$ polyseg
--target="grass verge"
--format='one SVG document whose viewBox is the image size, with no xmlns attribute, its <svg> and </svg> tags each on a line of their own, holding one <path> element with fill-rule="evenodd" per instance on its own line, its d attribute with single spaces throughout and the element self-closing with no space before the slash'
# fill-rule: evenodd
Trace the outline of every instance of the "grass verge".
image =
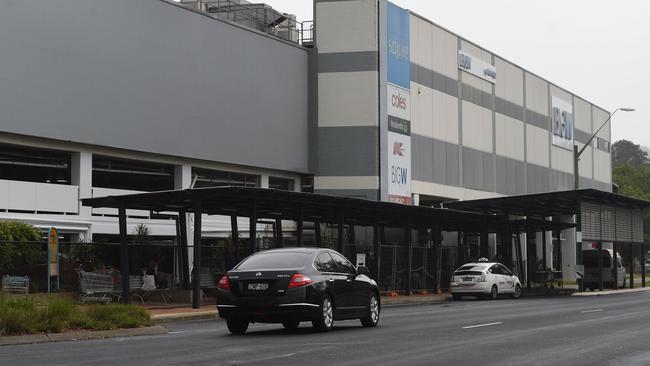
<svg viewBox="0 0 650 366">
<path fill-rule="evenodd" d="M 150 325 L 151 321 L 149 314 L 145 309 L 132 305 L 113 304 L 107 305 L 96 304 L 92 305 L 77 305 L 69 298 L 57 296 L 48 297 L 42 302 L 35 302 L 32 297 L 20 298 L 10 298 L 0 294 L 0 335 L 15 335 L 41 333 L 54 333 L 72 330 L 107 330 L 125 328 L 135 328 Z"/>
</svg>

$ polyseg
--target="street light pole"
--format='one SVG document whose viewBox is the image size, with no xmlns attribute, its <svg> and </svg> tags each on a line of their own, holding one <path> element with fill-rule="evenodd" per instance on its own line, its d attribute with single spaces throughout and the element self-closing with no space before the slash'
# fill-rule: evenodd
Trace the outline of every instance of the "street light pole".
<svg viewBox="0 0 650 366">
<path fill-rule="evenodd" d="M 578 150 L 578 146 L 574 144 L 573 148 L 574 162 L 574 190 L 579 190 L 579 159 L 582 154 L 592 141 L 598 134 L 600 131 L 611 119 L 618 111 L 630 112 L 634 112 L 636 110 L 633 108 L 617 108 L 602 124 L 594 134 L 590 138 L 580 150 Z"/>
</svg>

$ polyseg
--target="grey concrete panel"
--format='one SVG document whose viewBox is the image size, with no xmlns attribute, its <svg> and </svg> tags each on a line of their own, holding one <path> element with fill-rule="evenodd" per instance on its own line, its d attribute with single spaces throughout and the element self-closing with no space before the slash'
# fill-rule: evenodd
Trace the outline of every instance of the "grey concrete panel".
<svg viewBox="0 0 650 366">
<path fill-rule="evenodd" d="M 510 117 L 518 120 L 523 121 L 524 119 L 524 108 L 521 106 L 511 102 L 495 96 L 495 110 L 496 112 Z"/>
<path fill-rule="evenodd" d="M 477 150 L 465 147 L 463 147 L 462 155 L 463 157 L 463 186 L 467 188 L 486 191 L 494 191 L 494 165 L 493 161 L 494 157 L 492 153 L 487 153 Z"/>
<path fill-rule="evenodd" d="M 588 141 L 591 136 L 591 134 L 587 132 L 585 132 L 576 128 L 574 128 L 574 137 L 575 141 L 580 142 L 584 144 Z"/>
<path fill-rule="evenodd" d="M 464 100 L 483 107 L 492 110 L 494 109 L 494 96 L 491 94 L 466 84 L 462 84 L 462 99 Z"/>
<path fill-rule="evenodd" d="M 458 145 L 447 143 L 445 143 L 446 157 L 445 174 L 446 184 L 453 186 L 460 186 L 460 150 Z"/>
<path fill-rule="evenodd" d="M 318 155 L 318 175 L 325 176 L 378 176 L 379 172 L 378 131 L 378 127 L 322 127 L 318 129 L 319 138 Z"/>
<path fill-rule="evenodd" d="M 549 190 L 550 169 L 548 167 L 544 167 L 529 163 L 526 164 L 527 186 L 528 193 L 537 193 L 548 192 Z"/>
<path fill-rule="evenodd" d="M 454 186 L 458 186 L 459 182 L 458 169 L 458 145 L 453 144 L 428 137 L 415 134 L 412 137 L 413 154 L 412 163 L 413 179 L 420 181 Z"/>
<path fill-rule="evenodd" d="M 597 181 L 594 181 L 594 188 L 600 190 L 608 192 L 612 192 L 612 185 L 609 183 Z"/>
<path fill-rule="evenodd" d="M 551 172 L 551 191 L 558 191 L 569 190 L 574 187 L 574 176 L 573 174 L 560 171 L 553 169 Z"/>
<path fill-rule="evenodd" d="M 593 179 L 580 176 L 579 188 L 583 189 L 584 188 L 594 188 L 594 183 Z"/>
<path fill-rule="evenodd" d="M 498 193 L 510 195 L 516 195 L 525 194 L 525 163 L 526 162 L 497 155 L 495 164 L 496 166 L 496 184 L 495 191 Z"/>
<path fill-rule="evenodd" d="M 550 119 L 549 117 L 536 112 L 531 110 L 526 110 L 526 121 L 527 123 L 538 127 L 546 130 L 550 130 Z"/>
<path fill-rule="evenodd" d="M 192 158 L 290 171 L 308 173 L 308 52 L 304 48 L 158 0 L 59 0 L 55 1 L 0 1 L 0 47 L 2 51 L 0 101 L 0 130 L 11 133 Z"/>
<path fill-rule="evenodd" d="M 411 66 L 411 80 L 419 84 L 449 95 L 454 97 L 458 97 L 458 81 L 445 75 L 439 73 L 416 64 L 412 63 Z"/>
<path fill-rule="evenodd" d="M 415 180 L 427 182 L 434 182 L 434 148 L 433 139 L 428 138 L 420 135 L 415 134 L 411 136 L 412 153 L 413 151 L 411 166 L 413 179 Z"/>
<path fill-rule="evenodd" d="M 379 190 L 365 190 L 345 189 L 337 190 L 327 189 L 324 190 L 315 190 L 315 193 L 346 197 L 365 199 L 370 200 L 374 200 L 374 201 L 378 200 Z"/>
<path fill-rule="evenodd" d="M 309 139 L 308 148 L 308 154 L 309 172 L 316 172 L 318 165 L 318 82 L 318 55 L 316 49 L 311 49 L 309 53 L 309 67 L 308 71 L 309 83 L 309 99 L 309 106 L 308 111 L 309 115 L 308 132 Z"/>
<path fill-rule="evenodd" d="M 374 51 L 365 51 L 363 52 L 325 53 L 318 54 L 318 69 L 319 73 L 344 72 L 351 72 L 374 71 L 378 71 L 378 52 Z"/>
</svg>

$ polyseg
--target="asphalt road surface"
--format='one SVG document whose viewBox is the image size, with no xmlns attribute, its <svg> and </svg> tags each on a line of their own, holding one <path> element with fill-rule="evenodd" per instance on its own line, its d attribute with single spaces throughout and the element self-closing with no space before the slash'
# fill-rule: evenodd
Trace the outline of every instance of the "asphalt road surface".
<svg viewBox="0 0 650 366">
<path fill-rule="evenodd" d="M 358 321 L 337 322 L 330 333 L 315 333 L 309 323 L 303 323 L 297 331 L 289 333 L 279 325 L 253 324 L 245 336 L 230 336 L 224 322 L 219 320 L 181 322 L 166 325 L 171 331 L 165 335 L 0 347 L 0 365 L 268 365 L 500 365 L 650 365 L 650 292 L 593 297 L 526 298 L 518 300 L 504 299 L 493 301 L 466 300 L 440 305 L 401 306 L 383 308 L 378 328 L 361 328 Z"/>
</svg>

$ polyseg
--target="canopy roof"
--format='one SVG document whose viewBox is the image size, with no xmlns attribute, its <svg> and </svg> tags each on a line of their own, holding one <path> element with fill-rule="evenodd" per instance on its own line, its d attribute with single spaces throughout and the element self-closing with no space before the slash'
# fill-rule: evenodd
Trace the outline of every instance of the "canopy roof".
<svg viewBox="0 0 650 366">
<path fill-rule="evenodd" d="M 554 192 L 474 200 L 451 202 L 445 203 L 445 207 L 457 210 L 462 210 L 480 213 L 503 215 L 514 215 L 532 217 L 543 217 L 578 214 L 581 203 L 593 203 L 631 209 L 644 209 L 650 206 L 650 202 L 618 194 L 592 189 L 575 190 Z"/>
<path fill-rule="evenodd" d="M 213 187 L 201 188 L 81 199 L 84 206 L 146 210 L 154 212 L 186 212 L 193 213 L 199 211 L 205 214 L 251 217 L 254 209 L 256 218 L 280 218 L 286 220 L 300 220 L 325 222 L 338 223 L 342 214 L 344 223 L 369 226 L 379 223 L 389 227 L 399 227 L 430 228 L 436 225 L 442 230 L 455 231 L 461 226 L 465 228 L 474 228 L 478 231 L 486 224 L 495 220 L 494 216 L 443 208 L 434 208 L 419 206 L 410 206 L 394 203 L 328 195 L 285 191 L 272 189 L 240 187 Z"/>
</svg>

